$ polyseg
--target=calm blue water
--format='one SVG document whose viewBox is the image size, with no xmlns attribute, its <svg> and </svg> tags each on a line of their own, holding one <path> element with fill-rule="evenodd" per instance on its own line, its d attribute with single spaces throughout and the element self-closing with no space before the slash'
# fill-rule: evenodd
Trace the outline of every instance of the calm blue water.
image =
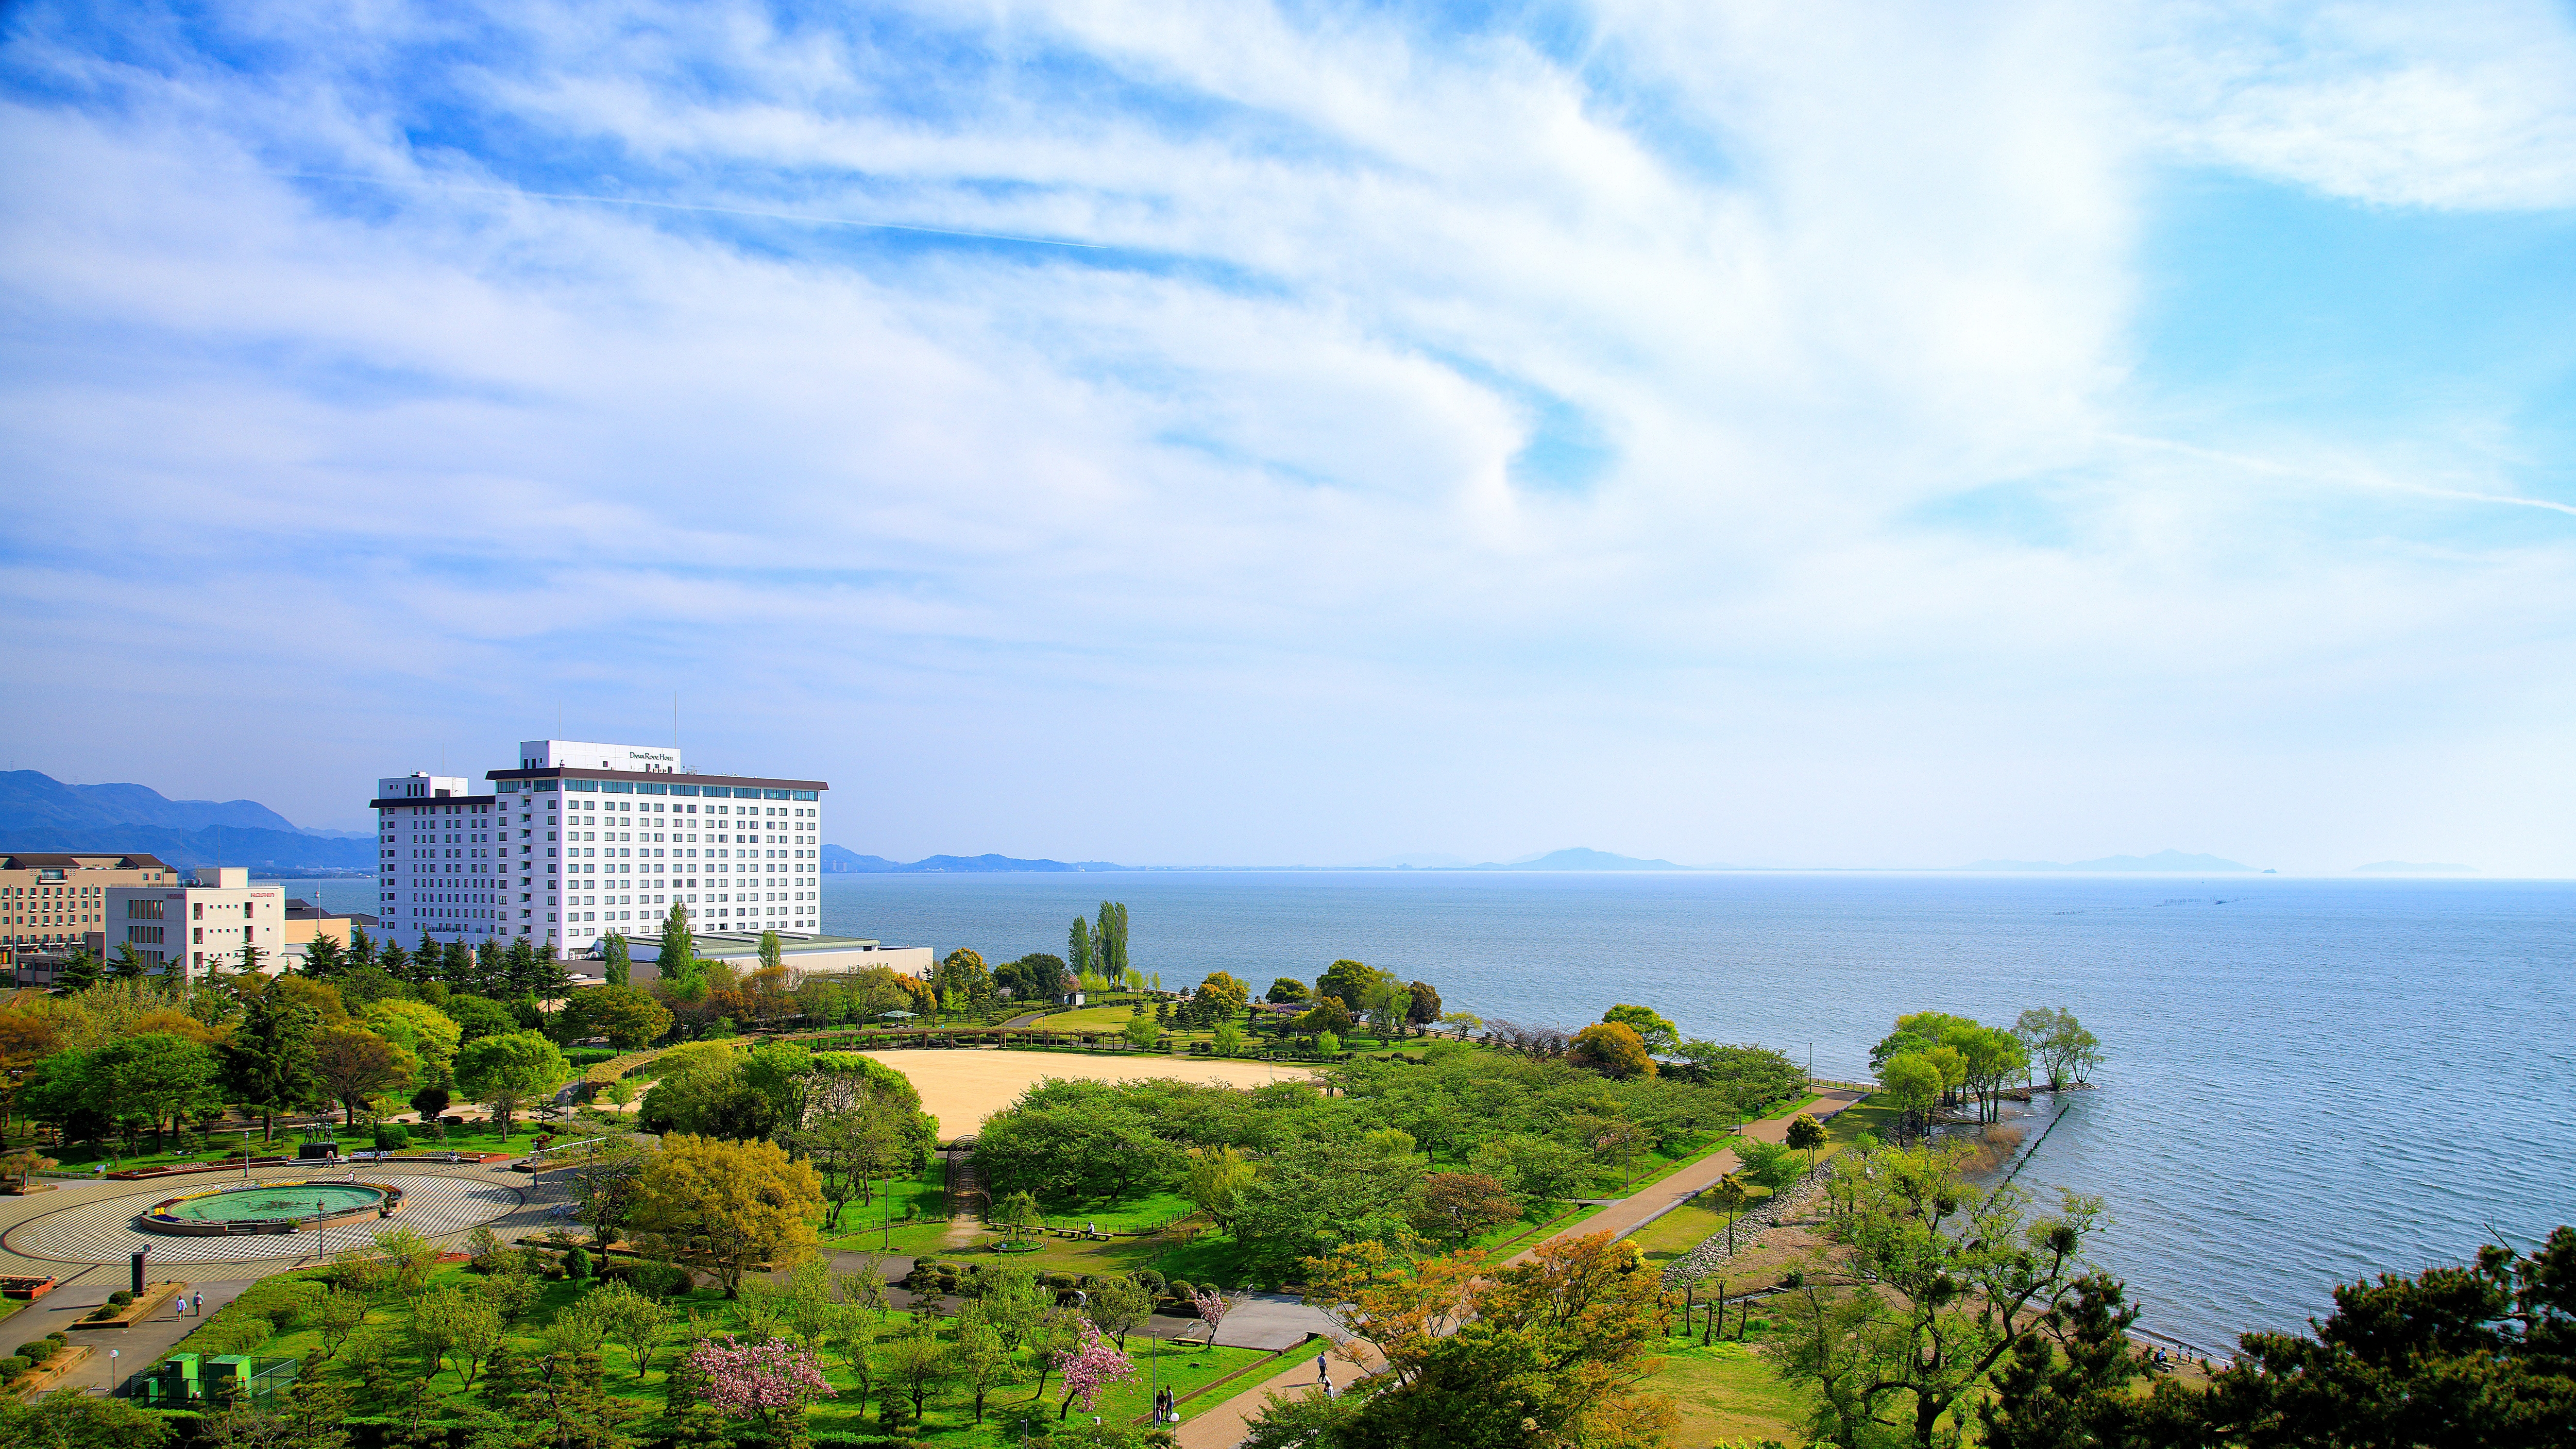
<svg viewBox="0 0 2576 1449">
<path fill-rule="evenodd" d="M 825 929 L 899 945 L 972 946 L 993 961 L 1040 949 L 1062 954 L 1069 920 L 1109 896 L 1130 905 L 1133 960 L 1176 986 L 1221 967 L 1263 989 L 1277 974 L 1311 979 L 1340 955 L 1435 983 L 1451 1010 L 1577 1024 L 1618 1000 L 1655 1004 L 1691 1035 L 1776 1045 L 1833 1077 L 1865 1074 L 1867 1050 L 1902 1011 L 1934 1007 L 2005 1025 L 2028 1006 L 2068 1006 L 2102 1038 L 2111 1059 L 2032 1155 L 2021 1182 L 2103 1194 L 2115 1217 L 2095 1256 L 2129 1282 L 2147 1326 L 2201 1347 L 2225 1348 L 2244 1327 L 2294 1327 L 2326 1309 L 2332 1282 L 2466 1257 L 2491 1227 L 2522 1243 L 2576 1214 L 2576 884 L 2472 881 L 1796 874 L 1567 875 L 1354 872 L 824 877 Z"/>
</svg>

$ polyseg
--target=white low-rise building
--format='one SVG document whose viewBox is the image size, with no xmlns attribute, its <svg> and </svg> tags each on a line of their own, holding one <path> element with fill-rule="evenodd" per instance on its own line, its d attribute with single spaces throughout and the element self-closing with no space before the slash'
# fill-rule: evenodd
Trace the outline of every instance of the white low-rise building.
<svg viewBox="0 0 2576 1449">
<path fill-rule="evenodd" d="M 265 974 L 276 974 L 287 966 L 287 902 L 283 886 L 251 884 L 245 867 L 197 867 L 183 885 L 110 887 L 106 905 L 108 950 L 130 943 L 146 964 L 198 980 L 215 970 L 238 971 L 251 958 Z M 256 948 L 256 957 L 246 957 L 244 948 Z"/>
</svg>

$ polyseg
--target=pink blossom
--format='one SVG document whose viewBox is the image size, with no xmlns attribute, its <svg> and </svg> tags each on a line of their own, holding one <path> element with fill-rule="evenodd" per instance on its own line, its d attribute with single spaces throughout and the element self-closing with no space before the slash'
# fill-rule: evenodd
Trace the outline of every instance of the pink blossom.
<svg viewBox="0 0 2576 1449">
<path fill-rule="evenodd" d="M 1112 1383 L 1131 1380 L 1137 1372 L 1132 1360 L 1118 1349 L 1088 1320 L 1078 1322 L 1080 1341 L 1075 1350 L 1058 1352 L 1055 1356 L 1055 1365 L 1068 1390 L 1068 1401 L 1078 1396 L 1087 1412 L 1094 1407 L 1098 1394 Z"/>
<path fill-rule="evenodd" d="M 1199 1289 L 1194 1292 L 1194 1305 L 1199 1316 L 1210 1325 L 1211 1339 L 1230 1307 L 1230 1301 L 1214 1291 Z"/>
<path fill-rule="evenodd" d="M 778 1339 L 758 1344 L 741 1344 L 726 1335 L 698 1343 L 690 1354 L 690 1362 L 706 1379 L 705 1401 L 727 1415 L 767 1417 L 772 1412 L 794 1408 L 808 1400 L 833 1396 L 834 1392 L 810 1353 Z"/>
</svg>

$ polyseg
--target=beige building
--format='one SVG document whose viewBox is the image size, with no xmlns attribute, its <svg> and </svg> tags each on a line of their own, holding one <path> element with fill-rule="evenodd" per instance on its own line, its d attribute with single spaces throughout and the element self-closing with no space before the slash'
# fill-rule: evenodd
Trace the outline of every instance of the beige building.
<svg viewBox="0 0 2576 1449">
<path fill-rule="evenodd" d="M 301 970 L 309 946 L 316 938 L 329 938 L 344 951 L 350 946 L 352 927 L 376 928 L 379 924 L 377 917 L 360 913 L 336 913 L 300 898 L 289 898 L 285 904 L 284 951 L 290 965 Z"/>
<path fill-rule="evenodd" d="M 797 978 L 852 973 L 880 967 L 927 981 L 933 969 L 933 949 L 926 947 L 887 947 L 875 940 L 819 935 L 780 934 L 781 962 Z M 744 976 L 759 968 L 759 935 L 747 933 L 693 934 L 692 953 L 700 959 L 724 962 Z M 632 983 L 659 980 L 659 935 L 641 935 L 628 938 Z M 582 959 L 566 963 L 577 985 L 598 985 L 603 967 L 597 960 Z"/>
<path fill-rule="evenodd" d="M 164 885 L 178 880 L 178 872 L 149 854 L 72 852 L 0 854 L 0 946 L 16 952 L 68 950 L 86 945 L 97 955 L 105 955 L 108 930 L 107 892 L 115 887 Z"/>
<path fill-rule="evenodd" d="M 106 893 L 107 950 L 130 943 L 148 965 L 198 980 L 214 970 L 243 970 L 246 948 L 256 948 L 261 970 L 274 975 L 289 963 L 287 901 L 282 886 L 252 884 L 244 867 L 199 867 L 184 885 L 113 887 Z"/>
</svg>

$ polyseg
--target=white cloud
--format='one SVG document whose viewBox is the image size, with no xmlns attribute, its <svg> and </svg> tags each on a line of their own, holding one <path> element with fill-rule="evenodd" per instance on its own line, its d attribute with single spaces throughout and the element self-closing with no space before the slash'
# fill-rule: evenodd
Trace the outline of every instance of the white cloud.
<svg viewBox="0 0 2576 1449">
<path fill-rule="evenodd" d="M 2548 0 L 2473 0 L 2456 4 L 2337 3 L 2185 10 L 2150 77 L 2173 121 L 2175 145 L 2183 152 L 2347 198 L 2382 204 L 2507 211 L 2576 205 L 2576 14 Z"/>
<path fill-rule="evenodd" d="M 258 13 L 267 70 L 174 53 L 122 70 L 30 23 L 11 54 L 93 101 L 23 93 L 0 127 L 19 195 L 0 224 L 0 271 L 23 327 L 1 400 L 26 511 L 0 590 L 61 632 L 12 644 L 19 678 L 118 701 L 67 712 L 43 742 L 77 760 L 143 752 L 173 710 L 237 716 L 254 757 L 323 711 L 353 780 L 436 737 L 520 738 L 569 697 L 607 737 L 681 687 L 717 752 L 781 752 L 880 781 L 883 853 L 953 848 L 1158 859 L 1341 859 L 1417 844 L 1510 854 L 1557 835 L 1674 858 L 1933 860 L 2205 845 L 2188 812 L 2252 833 L 2339 780 L 2274 797 L 2287 740 L 2321 737 L 2381 763 L 2546 727 L 2570 612 L 2565 531 L 2464 548 L 2364 470 L 2136 445 L 2122 390 L 2134 311 L 2132 174 L 2179 144 L 2339 188 L 2233 80 L 2202 113 L 2140 112 L 2139 26 L 2086 8 L 1606 7 L 1571 61 L 1512 36 L 1437 36 L 1379 16 L 1290 23 L 1265 10 L 1065 4 L 781 32 L 741 6 Z M 513 194 L 590 194 L 1106 243 L 1109 256 Z M 1588 481 L 1532 480 L 1514 459 L 1567 416 L 1609 457 Z M 132 637 L 200 662 L 99 684 L 94 659 Z M 2343 864 L 2340 843 L 2284 831 L 2279 848 Z M 290 812 L 340 811 L 327 781 Z"/>
</svg>

